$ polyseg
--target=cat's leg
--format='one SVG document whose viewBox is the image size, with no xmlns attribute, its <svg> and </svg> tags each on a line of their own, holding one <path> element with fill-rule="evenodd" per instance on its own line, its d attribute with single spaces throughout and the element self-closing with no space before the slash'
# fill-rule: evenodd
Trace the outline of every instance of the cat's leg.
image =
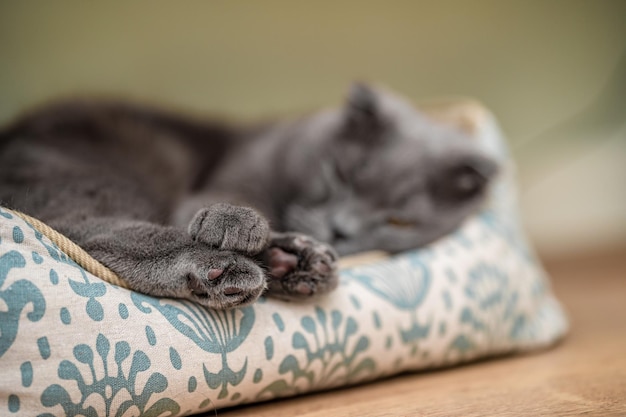
<svg viewBox="0 0 626 417">
<path fill-rule="evenodd" d="M 190 227 L 191 234 L 182 229 L 154 224 L 149 222 L 112 217 L 70 216 L 48 220 L 51 225 L 69 236 L 89 253 L 124 279 L 133 290 L 155 296 L 185 298 L 215 309 L 224 309 L 248 304 L 256 300 L 266 288 L 265 272 L 250 258 L 267 244 L 267 235 L 258 234 L 260 240 L 255 244 L 246 239 L 246 245 L 237 245 L 237 240 L 232 237 L 233 230 L 223 230 L 223 242 L 218 238 L 210 242 L 197 239 L 194 232 L 199 224 L 205 224 L 197 217 Z M 245 235 L 242 229 L 247 219 L 240 217 L 237 237 Z"/>
</svg>

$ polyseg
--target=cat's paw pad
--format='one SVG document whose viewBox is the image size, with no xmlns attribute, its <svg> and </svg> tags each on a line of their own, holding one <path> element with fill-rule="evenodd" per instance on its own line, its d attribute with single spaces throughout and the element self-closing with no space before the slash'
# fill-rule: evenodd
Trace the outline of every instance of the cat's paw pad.
<svg viewBox="0 0 626 417">
<path fill-rule="evenodd" d="M 295 233 L 279 234 L 271 240 L 269 248 L 264 253 L 264 261 L 268 268 L 268 295 L 289 300 L 301 300 L 325 294 L 335 289 L 338 283 L 337 262 L 337 255 L 333 248 L 308 236 Z"/>
<path fill-rule="evenodd" d="M 252 208 L 221 203 L 199 210 L 190 223 L 188 230 L 192 238 L 196 241 L 204 243 L 216 249 L 239 252 L 248 255 L 256 255 L 266 248 L 269 237 L 269 224 L 265 218 Z"/>
<path fill-rule="evenodd" d="M 234 252 L 211 251 L 200 254 L 188 254 L 185 261 L 181 263 L 180 273 L 185 293 L 185 298 L 214 309 L 225 309 L 247 305 L 253 302 L 262 294 L 266 287 L 266 279 L 263 270 L 253 261 Z"/>
</svg>

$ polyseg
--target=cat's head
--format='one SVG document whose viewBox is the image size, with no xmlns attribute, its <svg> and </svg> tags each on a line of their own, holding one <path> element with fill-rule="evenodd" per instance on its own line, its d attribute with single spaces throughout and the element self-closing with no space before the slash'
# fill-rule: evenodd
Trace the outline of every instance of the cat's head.
<svg viewBox="0 0 626 417">
<path fill-rule="evenodd" d="M 387 90 L 362 84 L 354 84 L 342 108 L 317 114 L 295 125 L 291 149 L 297 148 L 300 157 L 290 157 L 286 167 L 290 187 L 282 219 L 284 228 L 309 234 L 334 246 L 341 255 L 375 249 L 397 252 L 424 245 L 454 230 L 464 219 L 477 210 L 484 198 L 489 184 L 497 172 L 497 164 L 481 150 L 471 138 L 457 129 L 434 122 L 421 113 L 406 100 Z"/>
</svg>

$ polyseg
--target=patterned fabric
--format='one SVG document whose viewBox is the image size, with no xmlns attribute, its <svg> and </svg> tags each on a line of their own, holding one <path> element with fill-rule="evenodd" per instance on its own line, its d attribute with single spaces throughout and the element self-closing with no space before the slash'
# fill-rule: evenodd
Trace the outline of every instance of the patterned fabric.
<svg viewBox="0 0 626 417">
<path fill-rule="evenodd" d="M 0 415 L 59 416 L 180 416 L 240 404 L 363 382 L 405 371 L 447 366 L 486 356 L 541 347 L 551 344 L 565 333 L 568 325 L 559 305 L 551 293 L 548 282 L 519 230 L 510 181 L 504 177 L 490 205 L 453 234 L 425 248 L 371 264 L 343 270 L 339 290 L 317 303 L 296 304 L 263 298 L 253 306 L 222 312 L 208 310 L 188 301 L 154 298 L 113 286 L 85 272 L 47 239 L 23 221 L 0 208 Z M 502 147 L 484 131 L 486 146 Z"/>
</svg>

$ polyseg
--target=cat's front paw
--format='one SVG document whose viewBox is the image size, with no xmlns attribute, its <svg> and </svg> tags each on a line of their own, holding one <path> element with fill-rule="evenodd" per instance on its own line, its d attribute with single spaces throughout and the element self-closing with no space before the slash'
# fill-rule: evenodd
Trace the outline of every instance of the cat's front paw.
<svg viewBox="0 0 626 417">
<path fill-rule="evenodd" d="M 262 294 L 266 287 L 266 278 L 263 270 L 251 259 L 235 252 L 219 251 L 207 249 L 203 250 L 201 248 L 189 251 L 181 255 L 174 266 L 180 278 L 180 283 L 182 287 L 180 297 L 186 298 L 210 308 L 222 310 L 251 304 Z"/>
<path fill-rule="evenodd" d="M 277 233 L 272 236 L 269 246 L 264 253 L 264 262 L 268 268 L 268 284 L 267 295 L 288 300 L 302 300 L 325 294 L 336 288 L 338 284 L 337 261 L 338 257 L 333 248 L 310 237 L 299 233 Z"/>
<path fill-rule="evenodd" d="M 255 210 L 251 208 L 220 203 L 199 210 L 190 223 L 188 230 L 192 238 L 196 241 L 204 243 L 216 249 L 239 252 L 248 255 L 256 255 L 267 247 L 269 236 L 269 226 L 267 220 Z"/>
</svg>

